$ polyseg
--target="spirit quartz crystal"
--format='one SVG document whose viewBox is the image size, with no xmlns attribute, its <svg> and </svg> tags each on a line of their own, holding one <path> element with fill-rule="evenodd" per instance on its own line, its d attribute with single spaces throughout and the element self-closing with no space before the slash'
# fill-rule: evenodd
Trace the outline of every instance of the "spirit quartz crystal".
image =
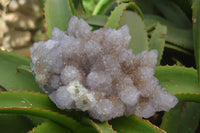
<svg viewBox="0 0 200 133">
<path fill-rule="evenodd" d="M 73 16 L 69 22 L 68 35 L 61 31 L 57 28 L 53 28 L 52 35 L 52 39 L 42 42 L 35 43 L 31 50 L 31 67 L 37 82 L 40 86 L 49 96 L 52 101 L 61 109 L 74 109 L 88 112 L 90 116 L 101 121 L 105 121 L 125 115 L 127 116 L 135 114 L 141 117 L 147 118 L 151 116 L 157 111 L 167 111 L 176 105 L 178 101 L 176 97 L 169 93 L 159 85 L 159 81 L 154 75 L 154 71 L 157 61 L 157 50 L 144 51 L 136 55 L 128 47 L 131 37 L 129 34 L 129 29 L 126 25 L 117 30 L 109 28 L 107 29 L 102 28 L 92 32 L 89 25 L 83 20 Z"/>
</svg>

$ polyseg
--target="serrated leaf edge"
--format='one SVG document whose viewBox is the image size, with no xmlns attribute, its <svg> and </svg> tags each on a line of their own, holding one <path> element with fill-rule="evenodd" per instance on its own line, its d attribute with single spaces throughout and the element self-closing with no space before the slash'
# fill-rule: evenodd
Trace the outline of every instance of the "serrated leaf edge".
<svg viewBox="0 0 200 133">
<path fill-rule="evenodd" d="M 94 120 L 89 119 L 89 120 L 97 130 L 101 133 L 103 133 L 103 131 L 92 121 Z M 109 124 L 107 120 L 105 123 L 109 126 L 109 130 L 110 129 L 115 133 L 117 133 L 117 131 L 116 131 L 111 127 L 113 126 Z"/>
<path fill-rule="evenodd" d="M 143 14 L 141 10 L 139 8 L 135 3 L 136 2 L 130 2 L 128 3 L 123 3 L 121 4 L 126 4 L 123 10 L 122 11 L 122 12 L 117 23 L 116 29 L 118 29 L 120 24 L 121 19 L 124 13 L 129 6 L 130 8 L 136 10 L 136 14 L 137 12 L 141 17 L 143 20 Z M 112 14 L 119 5 L 118 6 L 117 5 L 111 13 L 110 17 L 107 18 L 107 20 L 108 22 L 110 18 L 111 19 Z M 106 28 L 106 25 L 103 27 Z M 135 7 L 130 7 L 133 6 Z"/>
<path fill-rule="evenodd" d="M 154 127 L 152 128 L 154 128 L 161 132 L 161 133 L 165 133 L 167 132 L 153 124 L 147 120 L 145 120 L 140 117 L 136 115 L 132 115 L 138 118 L 146 123 L 147 123 L 152 126 Z"/>
</svg>

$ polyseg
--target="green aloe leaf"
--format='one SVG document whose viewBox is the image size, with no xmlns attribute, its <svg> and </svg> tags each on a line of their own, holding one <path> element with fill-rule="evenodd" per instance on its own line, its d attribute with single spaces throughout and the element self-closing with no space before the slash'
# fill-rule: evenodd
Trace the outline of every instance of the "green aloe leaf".
<svg viewBox="0 0 200 133">
<path fill-rule="evenodd" d="M 24 71 L 31 73 L 32 73 L 31 67 L 29 66 L 23 65 L 21 65 L 17 67 L 16 72 L 17 73 L 21 71 L 21 70 Z"/>
<path fill-rule="evenodd" d="M 48 95 L 39 93 L 31 92 L 24 92 L 7 91 L 3 92 L 0 92 L 0 100 L 1 98 L 0 104 L 1 102 L 0 107 L 3 108 L 9 108 L 15 106 L 15 107 L 30 108 L 39 108 L 47 110 L 56 111 L 54 112 L 59 112 L 59 110 L 55 105 L 49 98 Z M 9 99 L 7 100 L 2 100 L 4 99 Z"/>
<path fill-rule="evenodd" d="M 103 122 L 99 123 L 101 122 L 95 122 L 91 120 L 90 120 L 92 125 L 94 125 L 92 126 L 98 130 L 98 133 L 116 133 L 116 131 L 114 131 L 112 127 L 108 122 L 109 121 Z"/>
<path fill-rule="evenodd" d="M 30 119 L 28 119 L 28 117 L 24 115 L 8 114 L 0 114 L 0 132 L 3 133 L 26 133 L 34 127 L 34 126 Z"/>
<path fill-rule="evenodd" d="M 57 124 L 57 123 L 50 121 L 45 121 L 47 122 L 43 122 L 40 126 L 39 124 L 38 126 L 34 128 L 30 131 L 27 133 L 52 133 L 50 132 L 59 133 L 70 133 L 72 132 L 68 129 L 64 127 L 61 127 L 63 126 Z"/>
<path fill-rule="evenodd" d="M 200 103 L 184 102 L 180 102 L 172 109 L 168 112 L 165 112 L 165 113 L 162 119 L 161 128 L 165 130 L 166 132 L 173 133 L 195 133 L 196 130 L 198 126 L 199 122 L 200 115 L 199 111 L 200 107 Z"/>
<path fill-rule="evenodd" d="M 115 2 L 111 5 L 110 6 L 106 11 L 105 14 L 106 16 L 110 16 L 112 12 L 115 8 L 115 7 L 119 6 L 118 5 L 117 1 Z"/>
<path fill-rule="evenodd" d="M 61 110 L 57 109 L 56 107 L 51 101 L 48 97 L 47 95 L 38 93 L 24 92 L 0 92 L 0 113 L 6 113 L 23 114 L 32 115 L 49 119 L 75 132 L 77 132 L 80 130 L 84 129 L 84 127 L 78 122 L 72 118 L 67 116 L 65 111 L 65 114 L 60 114 L 62 113 Z"/>
<path fill-rule="evenodd" d="M 111 27 L 109 28 L 117 29 L 119 24 L 120 18 L 121 20 L 121 15 L 123 14 L 126 9 L 128 5 L 127 3 L 122 3 L 124 4 L 121 4 L 116 7 L 115 7 L 114 11 L 113 11 L 108 19 L 107 24 L 106 22 L 105 28 Z"/>
<path fill-rule="evenodd" d="M 196 64 L 198 78 L 198 82 L 200 85 L 200 60 L 199 62 L 200 58 L 200 0 L 193 0 L 192 8 L 193 14 L 193 19 L 192 17 L 193 23 L 193 35 L 194 45 L 194 49 Z"/>
<path fill-rule="evenodd" d="M 77 11 L 76 13 L 78 16 L 81 15 L 85 14 L 85 9 L 84 9 L 82 1 L 84 0 L 71 0 L 74 6 L 74 10 Z M 75 14 L 75 16 L 76 16 L 76 15 Z"/>
<path fill-rule="evenodd" d="M 155 75 L 159 80 L 159 84 L 163 86 L 169 92 L 177 97 L 181 101 L 187 101 L 200 102 L 200 88 L 198 84 L 198 78 L 197 80 L 196 70 L 192 68 L 181 67 L 177 66 L 160 66 L 155 68 Z"/>
<path fill-rule="evenodd" d="M 168 33 L 164 36 L 167 42 L 173 43 L 173 44 L 183 48 L 186 49 L 191 50 L 192 52 L 193 48 L 193 43 L 192 34 L 192 30 L 186 30 L 173 27 L 168 27 Z"/>
<path fill-rule="evenodd" d="M 34 125 L 39 125 L 48 120 L 45 118 L 34 116 L 30 115 L 27 117 L 30 117 L 28 118 L 32 120 L 30 121 L 32 121 Z"/>
<path fill-rule="evenodd" d="M 147 31 L 149 31 L 153 29 L 156 25 L 158 23 L 163 24 L 161 25 L 166 25 L 167 27 L 171 26 L 175 26 L 173 23 L 157 15 L 149 14 L 144 14 L 144 21 Z"/>
<path fill-rule="evenodd" d="M 82 18 L 89 24 L 93 26 L 98 26 L 102 27 L 106 24 L 107 18 L 107 16 L 103 15 L 97 15 L 93 16 L 81 16 L 81 18 Z"/>
<path fill-rule="evenodd" d="M 42 92 L 42 91 L 37 84 L 33 76 L 30 72 L 25 71 L 20 68 L 20 66 L 30 66 L 30 60 L 24 57 L 23 56 L 8 52 L 0 51 L 0 85 L 3 89 L 7 90 L 11 90 L 18 91 L 16 90 L 26 91 L 24 90 L 29 91 Z"/>
<path fill-rule="evenodd" d="M 143 15 L 140 9 L 134 3 L 130 2 L 131 3 L 123 3 L 116 7 L 109 17 L 107 22 L 105 26 L 105 28 L 111 27 L 112 28 L 117 29 L 126 24 L 127 26 L 128 24 L 130 34 L 132 38 L 131 39 L 130 43 L 129 48 L 132 48 L 135 54 L 140 53 L 140 52 L 148 49 L 148 40 L 147 33 L 145 29 L 145 26 L 142 20 L 143 16 Z M 136 10 L 137 13 L 135 13 L 131 11 L 126 11 L 126 9 L 132 9 Z M 138 12 L 140 15 L 140 16 L 137 14 Z"/>
<path fill-rule="evenodd" d="M 95 4 L 96 6 L 99 0 L 82 0 L 82 3 L 87 15 L 91 15 L 95 7 Z"/>
<path fill-rule="evenodd" d="M 182 48 L 175 45 L 169 43 L 165 43 L 165 47 L 170 49 L 175 50 L 188 55 L 193 56 L 193 52 Z"/>
<path fill-rule="evenodd" d="M 151 14 L 155 13 L 155 8 L 152 0 L 134 0 L 136 3 L 140 8 L 144 14 L 148 13 L 146 14 Z"/>
<path fill-rule="evenodd" d="M 190 14 L 192 13 L 191 9 L 192 3 L 192 1 L 184 0 L 174 0 L 173 2 L 177 4 L 185 13 Z"/>
<path fill-rule="evenodd" d="M 159 65 L 162 58 L 163 53 L 165 44 L 165 39 L 163 38 L 163 34 L 164 36 L 167 32 L 167 27 L 158 23 L 156 26 L 156 27 L 152 34 L 151 38 L 149 42 L 149 48 L 152 49 L 156 49 L 158 52 L 158 58 L 157 65 Z"/>
<path fill-rule="evenodd" d="M 116 0 L 99 0 L 99 1 L 95 7 L 93 11 L 92 15 L 103 15 L 107 10 L 115 1 Z"/>
<path fill-rule="evenodd" d="M 184 28 L 189 28 L 189 30 L 192 26 L 190 20 L 188 18 L 178 5 L 176 5 L 173 1 L 163 0 L 162 1 L 158 0 L 153 0 L 155 6 L 162 14 L 166 19 L 174 23 L 177 27 Z"/>
<path fill-rule="evenodd" d="M 119 24 L 121 20 L 121 18 L 123 15 L 124 11 L 128 8 L 133 10 L 137 10 L 135 11 L 138 12 L 141 17 L 143 18 L 143 15 L 139 7 L 134 3 L 130 2 L 131 3 L 123 3 L 117 6 L 111 14 L 109 18 L 108 19 L 107 24 L 106 22 L 105 28 L 111 27 L 109 28 L 117 29 L 119 28 Z"/>
<path fill-rule="evenodd" d="M 72 0 L 67 0 L 67 2 L 69 5 L 71 14 L 77 16 L 76 9 L 74 3 L 74 1 Z"/>
<path fill-rule="evenodd" d="M 117 131 L 117 133 L 164 133 L 166 132 L 162 130 L 154 125 L 153 125 L 148 121 L 136 116 L 137 115 L 131 115 L 133 116 L 125 117 L 121 117 L 114 119 L 108 122 L 112 125 L 113 129 Z"/>
<path fill-rule="evenodd" d="M 130 11 L 125 11 L 122 16 L 120 21 L 119 24 L 120 27 L 126 24 L 129 28 L 129 32 L 131 36 L 131 40 L 129 46 L 129 48 L 133 49 L 134 54 L 136 54 L 148 49 L 148 41 L 147 32 L 146 32 L 144 23 L 141 18 L 137 13 Z"/>
<path fill-rule="evenodd" d="M 80 121 L 81 121 L 81 124 L 86 125 L 84 126 L 91 127 L 86 130 L 88 133 L 116 133 L 116 131 L 114 131 L 112 127 L 107 121 L 105 122 L 99 122 L 95 120 L 93 122 L 93 120 L 86 117 L 82 117 Z"/>
<path fill-rule="evenodd" d="M 44 8 L 45 14 L 45 18 L 47 25 L 48 30 L 47 32 L 50 39 L 52 36 L 52 28 L 55 27 L 59 28 L 61 30 L 66 31 L 68 27 L 68 23 L 70 19 L 71 16 L 74 15 L 74 12 L 71 0 L 58 0 L 60 1 L 54 0 L 46 0 L 45 3 Z"/>
<path fill-rule="evenodd" d="M 151 31 L 156 25 L 158 23 L 162 24 L 167 26 L 167 34 L 164 36 L 165 40 L 171 44 L 180 48 L 192 51 L 193 49 L 193 45 L 192 30 L 189 29 L 189 30 L 179 28 L 169 21 L 158 16 L 152 15 L 144 15 L 144 22 L 147 28 L 147 31 Z"/>
</svg>

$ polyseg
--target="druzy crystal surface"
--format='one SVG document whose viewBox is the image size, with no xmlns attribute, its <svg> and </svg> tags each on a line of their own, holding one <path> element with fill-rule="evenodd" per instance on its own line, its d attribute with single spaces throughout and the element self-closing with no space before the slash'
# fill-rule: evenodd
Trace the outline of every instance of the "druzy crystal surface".
<svg viewBox="0 0 200 133">
<path fill-rule="evenodd" d="M 166 91 L 159 83 L 158 79 L 154 77 L 154 71 L 157 61 L 157 50 L 145 51 L 136 55 L 135 55 L 131 49 L 128 49 L 129 42 L 131 38 L 129 34 L 129 29 L 126 25 L 117 30 L 109 28 L 107 29 L 102 28 L 92 32 L 89 25 L 83 20 L 73 16 L 69 22 L 68 35 L 56 28 L 53 29 L 52 35 L 53 35 L 52 39 L 44 42 L 37 42 L 31 49 L 31 67 L 37 81 L 40 86 L 49 96 L 52 101 L 61 109 L 75 109 L 88 112 L 90 116 L 101 121 L 105 121 L 117 117 L 125 115 L 128 116 L 134 114 L 147 118 L 153 115 L 157 111 L 166 111 L 175 106 L 178 101 L 176 97 Z"/>
</svg>

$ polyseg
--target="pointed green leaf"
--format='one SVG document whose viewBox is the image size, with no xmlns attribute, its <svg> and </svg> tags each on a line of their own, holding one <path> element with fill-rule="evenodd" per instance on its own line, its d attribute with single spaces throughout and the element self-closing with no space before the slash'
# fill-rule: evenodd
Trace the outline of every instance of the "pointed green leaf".
<svg viewBox="0 0 200 133">
<path fill-rule="evenodd" d="M 40 117 L 29 115 L 28 117 L 31 119 L 34 125 L 39 125 L 46 121 L 47 121 L 47 119 Z"/>
<path fill-rule="evenodd" d="M 96 6 L 99 0 L 82 0 L 82 3 L 87 15 L 93 14 L 92 13 L 95 7 L 95 4 Z"/>
<path fill-rule="evenodd" d="M 194 49 L 196 64 L 198 78 L 198 82 L 200 85 L 200 60 L 199 62 L 200 58 L 200 0 L 193 0 L 192 8 L 193 14 L 193 19 L 192 17 L 193 23 L 193 35 L 194 45 Z"/>
<path fill-rule="evenodd" d="M 134 0 L 136 3 L 140 8 L 144 14 L 151 14 L 155 13 L 155 8 L 153 4 L 153 1 L 151 0 Z"/>
<path fill-rule="evenodd" d="M 115 1 L 116 0 L 100 0 L 95 7 L 93 11 L 92 15 L 103 15 L 106 11 Z"/>
<path fill-rule="evenodd" d="M 165 19 L 164 19 L 161 17 L 153 15 L 145 15 L 144 18 L 144 22 L 146 26 L 148 31 L 152 30 L 158 22 L 159 23 L 167 26 L 167 33 L 164 37 L 166 41 L 172 43 L 173 45 L 178 47 L 181 48 L 193 51 L 193 45 L 192 30 L 189 29 L 189 30 L 178 28 L 172 23 Z"/>
<path fill-rule="evenodd" d="M 98 15 L 94 16 L 81 16 L 81 18 L 82 18 L 90 25 L 94 26 L 98 26 L 102 27 L 106 24 L 107 18 L 107 16 L 103 15 Z"/>
<path fill-rule="evenodd" d="M 164 133 L 166 132 L 162 130 L 154 125 L 153 126 L 150 122 L 134 115 L 133 116 L 125 117 L 121 117 L 114 119 L 108 122 L 112 125 L 113 129 L 117 131 L 117 133 Z"/>
<path fill-rule="evenodd" d="M 158 23 L 156 26 L 155 30 L 154 30 L 150 40 L 149 43 L 149 48 L 152 49 L 156 49 L 158 52 L 157 65 L 159 65 L 162 58 L 163 53 L 165 44 L 165 39 L 163 38 L 163 34 L 164 36 L 167 32 L 167 27 Z"/>
<path fill-rule="evenodd" d="M 105 26 L 105 28 L 111 27 L 112 28 L 117 29 L 126 24 L 127 26 L 128 24 L 130 35 L 131 35 L 131 39 L 130 43 L 129 48 L 132 48 L 134 53 L 136 54 L 148 49 L 148 40 L 147 33 L 145 29 L 145 26 L 142 20 L 143 16 L 142 12 L 141 11 L 137 5 L 134 5 L 136 4 L 131 2 L 129 3 L 123 3 L 117 6 L 111 14 Z M 131 11 L 126 11 L 126 9 L 132 9 L 136 10 L 137 13 L 135 13 Z"/>
<path fill-rule="evenodd" d="M 90 119 L 92 126 L 93 124 L 93 128 L 94 126 L 98 131 L 100 133 L 116 133 L 116 131 L 114 131 L 111 125 L 109 125 L 108 121 L 104 122 L 99 123 L 101 122 L 95 122 L 91 120 Z"/>
<path fill-rule="evenodd" d="M 51 121 L 47 121 L 43 123 L 42 124 L 37 126 L 37 127 L 34 128 L 30 131 L 27 133 L 52 133 L 50 132 L 59 133 L 71 133 L 71 131 L 69 129 L 65 128 L 60 125 L 58 125 L 58 124 Z"/>
<path fill-rule="evenodd" d="M 159 80 L 159 84 L 163 86 L 169 92 L 177 97 L 181 101 L 187 101 L 200 102 L 200 88 L 198 84 L 198 78 L 197 80 L 196 70 L 192 68 L 181 67 L 177 66 L 160 66 L 155 68 L 155 75 Z"/>
<path fill-rule="evenodd" d="M 119 3 L 115 2 L 111 5 L 110 6 L 106 11 L 105 14 L 106 16 L 110 16 L 112 12 L 115 8 L 116 6 L 117 8 L 118 4 Z"/>
<path fill-rule="evenodd" d="M 0 107 L 3 108 L 9 108 L 14 106 L 14 107 L 31 108 L 41 108 L 47 110 L 56 111 L 54 112 L 59 112 L 59 110 L 55 105 L 49 98 L 48 95 L 39 93 L 31 92 L 11 92 L 5 91 L 7 92 L 0 92 Z"/>
<path fill-rule="evenodd" d="M 17 73 L 20 71 L 25 71 L 31 73 L 32 73 L 31 67 L 28 65 L 29 66 L 25 65 L 21 65 L 17 67 L 16 72 Z"/>
<path fill-rule="evenodd" d="M 192 30 L 178 29 L 180 28 L 172 27 L 168 27 L 168 31 L 166 35 L 164 36 L 167 42 L 173 43 L 173 44 L 183 48 L 186 49 L 191 50 L 192 52 L 193 48 L 193 43 L 192 34 Z"/>
<path fill-rule="evenodd" d="M 64 114 L 60 114 L 65 112 L 60 111 L 62 110 L 57 109 L 55 105 L 51 101 L 48 97 L 47 95 L 38 93 L 24 92 L 0 92 L 0 113 L 9 113 L 35 115 L 33 116 L 43 117 L 51 120 L 62 125 L 67 128 L 74 131 L 75 132 L 82 129 L 83 128 L 84 129 L 82 125 L 72 118 L 68 117 L 66 114 L 67 112 Z"/>
<path fill-rule="evenodd" d="M 47 24 L 48 32 L 47 30 L 49 38 L 51 38 L 52 34 L 52 28 L 55 27 L 59 28 L 61 30 L 66 31 L 68 27 L 68 21 L 69 21 L 71 16 L 74 15 L 72 11 L 73 7 L 70 6 L 72 6 L 69 0 L 46 0 L 45 3 L 44 9 L 45 13 L 45 19 Z"/>
<path fill-rule="evenodd" d="M 199 123 L 200 114 L 199 111 L 200 107 L 200 103 L 184 102 L 180 102 L 172 109 L 168 112 L 165 112 L 165 113 L 162 119 L 161 128 L 163 129 L 167 132 L 172 133 L 195 133 L 197 127 Z"/>
<path fill-rule="evenodd" d="M 69 5 L 71 14 L 77 16 L 76 10 L 74 5 L 73 0 L 67 0 L 67 1 Z"/>
<path fill-rule="evenodd" d="M 147 32 L 146 32 L 144 23 L 139 15 L 134 12 L 130 11 L 126 11 L 123 13 L 123 17 L 122 15 L 119 26 L 121 27 L 122 26 L 126 24 L 129 28 L 129 32 L 131 36 L 131 40 L 130 43 L 129 48 L 133 49 L 134 54 L 140 53 L 141 52 L 145 50 L 148 50 L 148 41 Z"/>
<path fill-rule="evenodd" d="M 153 0 L 155 6 L 162 14 L 166 19 L 174 23 L 177 27 L 184 28 L 188 28 L 190 29 L 192 25 L 191 24 L 190 20 L 188 18 L 178 5 L 176 5 L 173 1 L 163 0 L 162 1 L 158 0 Z"/>
<path fill-rule="evenodd" d="M 159 23 L 163 25 L 166 25 L 167 27 L 171 26 L 175 26 L 173 23 L 157 15 L 149 14 L 144 14 L 144 21 L 147 31 L 152 30 L 152 26 L 154 28 L 155 27 L 157 23 Z"/>
<path fill-rule="evenodd" d="M 193 56 L 193 52 L 182 48 L 175 45 L 169 43 L 165 43 L 165 47 L 170 49 L 175 50 L 188 55 Z"/>
<path fill-rule="evenodd" d="M 3 133 L 26 133 L 34 127 L 34 126 L 30 119 L 28 119 L 28 117 L 24 115 L 8 114 L 0 114 L 0 132 Z"/>
<path fill-rule="evenodd" d="M 124 11 L 128 8 L 134 10 L 136 10 L 137 14 L 138 12 L 139 14 L 143 19 L 143 15 L 141 11 L 138 6 L 134 3 L 130 2 L 131 3 L 123 3 L 117 6 L 111 14 L 109 18 L 108 19 L 107 24 L 106 22 L 105 28 L 111 27 L 109 28 L 118 29 L 119 27 L 119 23 L 120 25 L 121 18 L 123 15 Z"/>
<path fill-rule="evenodd" d="M 173 2 L 177 4 L 185 13 L 190 14 L 192 13 L 191 8 L 192 4 L 192 0 L 191 1 L 189 0 L 190 1 L 186 0 L 173 0 Z"/>
<path fill-rule="evenodd" d="M 77 16 L 82 15 L 85 13 L 85 12 L 82 1 L 84 0 L 71 0 L 69 1 L 73 1 L 72 2 L 74 6 L 74 10 L 76 11 L 76 15 L 74 16 L 79 15 Z"/>
<path fill-rule="evenodd" d="M 35 81 L 34 77 L 33 77 L 32 73 L 22 70 L 19 69 L 19 66 L 26 65 L 24 66 L 29 66 L 30 64 L 30 60 L 20 55 L 18 55 L 13 53 L 5 52 L 0 50 L 0 86 L 6 90 L 18 90 L 25 91 L 25 90 L 29 91 L 42 92 L 42 91 L 39 87 Z"/>
<path fill-rule="evenodd" d="M 82 124 L 88 127 L 91 127 L 86 130 L 88 133 L 115 133 L 117 132 L 113 130 L 112 125 L 111 125 L 106 121 L 107 122 L 102 122 L 92 121 L 94 120 L 87 118 L 89 117 L 82 117 L 80 121 L 81 123 Z"/>
<path fill-rule="evenodd" d="M 111 27 L 109 28 L 117 29 L 119 24 L 119 22 L 121 18 L 122 15 L 126 9 L 128 5 L 127 3 L 123 3 L 123 4 L 118 5 L 111 14 L 109 18 L 108 19 L 107 24 L 106 22 L 105 28 Z"/>
</svg>

